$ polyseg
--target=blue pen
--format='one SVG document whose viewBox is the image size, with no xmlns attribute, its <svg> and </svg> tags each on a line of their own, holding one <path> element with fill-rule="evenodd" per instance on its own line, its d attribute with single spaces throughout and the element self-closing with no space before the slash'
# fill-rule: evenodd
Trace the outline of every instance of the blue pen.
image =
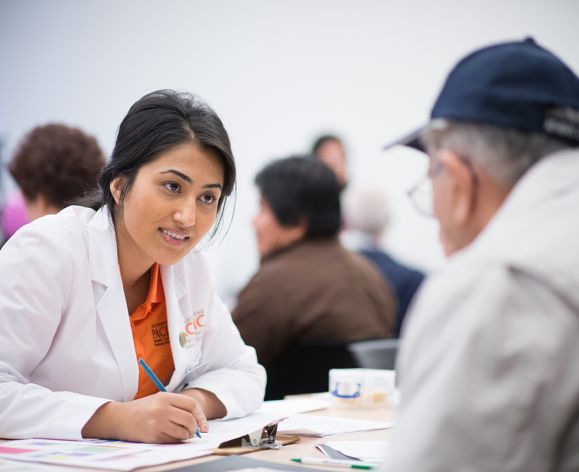
<svg viewBox="0 0 579 472">
<path fill-rule="evenodd" d="M 168 392 L 164 386 L 152 370 L 141 357 L 137 360 L 145 372 L 153 382 L 158 389 L 162 392 Z M 197 438 L 201 439 L 201 435 L 199 429 L 200 428 L 196 428 L 195 435 Z"/>
<path fill-rule="evenodd" d="M 159 390 L 159 391 L 163 392 L 167 392 L 167 391 L 164 386 L 153 371 L 152 370 L 141 357 L 140 359 L 139 357 L 138 361 L 140 365 L 141 365 L 145 372 Z"/>
</svg>

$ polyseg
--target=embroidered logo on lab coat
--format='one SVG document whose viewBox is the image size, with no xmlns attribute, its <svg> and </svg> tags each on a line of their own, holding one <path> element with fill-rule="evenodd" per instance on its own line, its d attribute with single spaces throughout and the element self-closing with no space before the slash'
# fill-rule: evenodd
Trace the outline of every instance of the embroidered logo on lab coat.
<svg viewBox="0 0 579 472">
<path fill-rule="evenodd" d="M 190 317 L 185 318 L 184 323 L 184 331 L 181 332 L 179 336 L 179 341 L 182 348 L 189 348 L 196 340 L 200 339 L 205 329 L 205 315 L 204 310 L 198 310 Z"/>
</svg>

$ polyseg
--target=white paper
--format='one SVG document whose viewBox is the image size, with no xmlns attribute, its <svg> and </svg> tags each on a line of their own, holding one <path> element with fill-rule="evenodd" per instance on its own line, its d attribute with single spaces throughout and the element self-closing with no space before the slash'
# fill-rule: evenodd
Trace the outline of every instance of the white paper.
<svg viewBox="0 0 579 472">
<path fill-rule="evenodd" d="M 317 399 L 308 399 L 276 400 L 266 401 L 258 412 L 258 413 L 277 414 L 281 417 L 286 416 L 290 416 L 296 414 L 326 409 L 330 406 L 330 401 Z"/>
<path fill-rule="evenodd" d="M 212 450 L 199 450 L 198 446 L 187 443 L 172 445 L 160 445 L 137 443 L 127 443 L 119 441 L 97 440 L 66 441 L 39 439 L 28 439 L 3 442 L 0 449 L 0 455 L 5 458 L 20 461 L 80 467 L 101 468 L 124 471 L 146 466 L 159 464 L 176 460 L 181 460 L 210 454 Z"/>
<path fill-rule="evenodd" d="M 209 421 L 209 433 L 201 433 L 205 440 L 214 439 L 218 445 L 228 440 L 242 436 L 246 434 L 251 433 L 269 424 L 277 422 L 287 418 L 287 414 L 282 414 L 275 412 L 270 413 L 257 411 L 257 412 L 242 418 L 231 420 L 217 420 Z M 194 438 L 189 441 L 196 442 L 200 440 Z"/>
<path fill-rule="evenodd" d="M 0 472 L 39 472 L 37 471 L 45 472 L 71 472 L 71 468 L 65 467 L 55 466 L 43 464 L 41 465 L 36 463 L 32 464 L 26 464 L 22 462 L 18 461 L 9 461 L 0 459 Z"/>
<path fill-rule="evenodd" d="M 322 437 L 332 435 L 363 431 L 387 429 L 395 425 L 391 422 L 385 422 L 367 421 L 336 417 L 326 416 L 320 416 L 304 414 L 300 414 L 291 417 L 281 422 L 278 427 L 278 433 L 283 434 L 295 434 L 307 436 Z"/>
<path fill-rule="evenodd" d="M 96 468 L 125 471 L 143 467 L 208 455 L 223 442 L 254 432 L 265 426 L 280 419 L 278 414 L 260 414 L 256 413 L 240 419 L 223 421 L 217 420 L 209 421 L 209 433 L 202 433 L 202 439 L 196 438 L 177 444 L 150 444 L 103 440 L 64 441 L 60 440 L 32 439 L 8 441 L 0 444 L 0 457 L 18 461 L 37 462 L 70 466 Z"/>
<path fill-rule="evenodd" d="M 360 460 L 366 462 L 382 462 L 384 459 L 390 444 L 389 441 L 325 441 L 324 444 L 351 458 Z"/>
</svg>

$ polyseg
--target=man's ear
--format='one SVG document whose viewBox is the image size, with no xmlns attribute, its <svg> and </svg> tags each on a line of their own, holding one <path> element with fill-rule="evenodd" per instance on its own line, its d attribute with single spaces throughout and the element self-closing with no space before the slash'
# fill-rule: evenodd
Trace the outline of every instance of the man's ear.
<svg viewBox="0 0 579 472">
<path fill-rule="evenodd" d="M 456 223 L 463 224 L 467 222 L 472 216 L 475 208 L 476 198 L 475 178 L 472 169 L 458 154 L 451 150 L 443 149 L 438 153 L 438 158 L 445 168 L 449 180 L 448 187 L 450 194 L 452 205 L 452 215 Z"/>
<path fill-rule="evenodd" d="M 121 199 L 122 191 L 125 182 L 124 178 L 119 176 L 119 177 L 114 178 L 110 183 L 109 188 L 112 195 L 117 205 L 119 205 Z"/>
</svg>

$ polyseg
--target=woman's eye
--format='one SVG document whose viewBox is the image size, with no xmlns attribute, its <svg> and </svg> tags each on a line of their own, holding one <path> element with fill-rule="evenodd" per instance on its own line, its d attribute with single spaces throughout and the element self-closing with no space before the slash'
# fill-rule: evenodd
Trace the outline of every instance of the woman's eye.
<svg viewBox="0 0 579 472">
<path fill-rule="evenodd" d="M 168 190 L 174 193 L 178 193 L 180 191 L 181 187 L 180 185 L 174 182 L 166 182 L 164 185 Z"/>
<path fill-rule="evenodd" d="M 209 205 L 210 205 L 216 202 L 217 199 L 216 198 L 213 194 L 205 194 L 201 196 L 201 201 L 206 204 Z"/>
</svg>

